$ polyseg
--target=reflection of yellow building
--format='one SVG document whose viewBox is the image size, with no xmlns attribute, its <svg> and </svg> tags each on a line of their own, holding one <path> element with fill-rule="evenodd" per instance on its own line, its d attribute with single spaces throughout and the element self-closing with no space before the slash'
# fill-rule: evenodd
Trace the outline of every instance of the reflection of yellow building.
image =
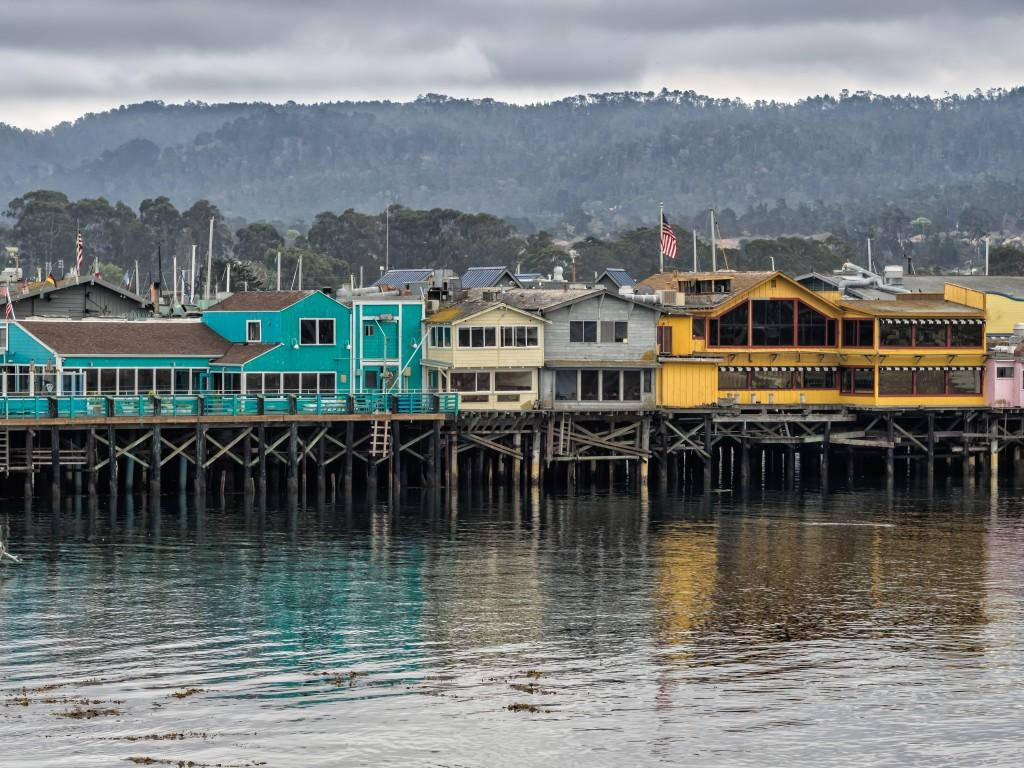
<svg viewBox="0 0 1024 768">
<path fill-rule="evenodd" d="M 664 631 L 663 642 L 671 642 L 674 636 L 692 631 L 701 625 L 713 607 L 717 565 L 718 528 L 716 523 L 703 526 L 689 526 L 666 530 L 657 542 L 658 572 L 656 594 L 659 614 Z"/>
<path fill-rule="evenodd" d="M 812 291 L 780 272 L 674 273 L 656 274 L 638 285 L 662 292 L 663 316 L 659 323 L 660 365 L 659 404 L 666 407 L 697 407 L 722 401 L 777 405 L 818 404 L 984 406 L 983 380 L 985 296 L 974 291 L 948 290 L 944 295 L 902 294 L 887 300 L 841 300 Z"/>
</svg>

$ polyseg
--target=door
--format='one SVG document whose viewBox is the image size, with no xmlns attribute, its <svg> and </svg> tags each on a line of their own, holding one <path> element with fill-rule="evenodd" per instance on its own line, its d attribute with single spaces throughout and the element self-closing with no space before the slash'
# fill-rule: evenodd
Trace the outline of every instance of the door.
<svg viewBox="0 0 1024 768">
<path fill-rule="evenodd" d="M 82 371 L 62 372 L 61 381 L 62 388 L 61 393 L 67 396 L 79 396 L 84 395 L 85 391 L 84 380 L 84 375 Z"/>
</svg>

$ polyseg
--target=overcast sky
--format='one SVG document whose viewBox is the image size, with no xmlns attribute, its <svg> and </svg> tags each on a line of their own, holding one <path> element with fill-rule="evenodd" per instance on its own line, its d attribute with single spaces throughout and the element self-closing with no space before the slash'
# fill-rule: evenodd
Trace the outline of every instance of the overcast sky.
<svg viewBox="0 0 1024 768">
<path fill-rule="evenodd" d="M 628 89 L 691 89 L 714 96 L 792 100 L 811 94 L 863 89 L 887 93 L 941 93 L 1024 84 L 1024 62 L 1017 39 L 1024 28 L 1024 0 L 0 0 L 0 122 L 38 129 L 89 112 L 154 98 L 169 102 L 247 100 L 311 102 L 346 99 L 410 99 L 427 92 L 529 103 L 576 93 Z"/>
</svg>

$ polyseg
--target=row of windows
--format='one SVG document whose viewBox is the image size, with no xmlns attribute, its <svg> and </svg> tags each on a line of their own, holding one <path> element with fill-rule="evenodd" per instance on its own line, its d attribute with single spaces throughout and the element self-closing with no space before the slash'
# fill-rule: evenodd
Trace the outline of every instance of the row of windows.
<svg viewBox="0 0 1024 768">
<path fill-rule="evenodd" d="M 602 370 L 571 369 L 555 371 L 555 399 L 559 401 L 590 401 L 601 402 L 642 401 L 642 394 L 651 394 L 653 383 L 652 371 L 631 369 L 623 370 Z"/>
<path fill-rule="evenodd" d="M 719 370 L 719 389 L 724 391 L 752 389 L 757 390 L 770 389 L 795 390 L 810 389 L 835 389 L 837 385 L 837 372 L 829 370 L 807 370 L 786 371 L 756 368 L 750 371 L 739 371 Z"/>
<path fill-rule="evenodd" d="M 523 326 L 468 326 L 458 328 L 458 347 L 463 348 L 496 348 L 500 337 L 501 347 L 537 347 L 539 343 L 539 330 L 537 326 L 522 325 Z M 431 345 L 437 347 L 447 347 L 451 345 L 450 327 L 436 325 L 431 331 Z"/>
<path fill-rule="evenodd" d="M 980 347 L 983 343 L 983 326 L 979 324 L 958 324 L 954 323 L 932 324 L 919 323 L 915 324 L 889 323 L 884 322 L 879 325 L 879 342 L 881 347 L 920 347 L 924 348 L 965 347 Z"/>
<path fill-rule="evenodd" d="M 191 394 L 203 392 L 202 379 L 205 369 L 171 368 L 106 368 L 64 369 L 60 374 L 45 371 L 36 366 L 17 365 L 4 372 L 4 385 L 8 394 L 17 395 L 50 395 L 54 394 L 77 395 L 118 395 L 122 396 L 154 393 L 161 394 Z"/>
<path fill-rule="evenodd" d="M 449 376 L 449 386 L 452 391 L 467 393 L 494 392 L 527 392 L 533 390 L 533 372 L 528 370 L 512 370 L 500 371 L 452 371 Z"/>
<path fill-rule="evenodd" d="M 335 341 L 335 318 L 302 318 L 300 324 L 299 344 L 304 345 L 333 345 Z"/>
<path fill-rule="evenodd" d="M 749 371 L 734 371 L 719 369 L 719 389 L 723 391 L 744 390 L 796 390 L 835 389 L 838 383 L 840 391 L 847 394 L 875 394 L 875 370 L 871 368 L 842 368 L 837 371 L 817 371 L 810 369 L 790 371 L 755 368 Z M 921 368 L 914 370 L 883 369 L 878 372 L 878 395 L 957 395 L 980 394 L 982 390 L 982 372 L 978 369 L 948 371 L 935 368 Z"/>
<path fill-rule="evenodd" d="M 628 321 L 612 321 L 581 320 L 569 322 L 569 342 L 574 343 L 626 343 L 628 339 Z"/>
</svg>

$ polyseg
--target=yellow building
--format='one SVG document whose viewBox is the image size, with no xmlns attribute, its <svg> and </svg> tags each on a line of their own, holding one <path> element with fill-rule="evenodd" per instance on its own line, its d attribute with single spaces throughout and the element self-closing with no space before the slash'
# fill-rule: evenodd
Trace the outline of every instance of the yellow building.
<svg viewBox="0 0 1024 768">
<path fill-rule="evenodd" d="M 460 408 L 468 410 L 516 410 L 532 408 L 538 397 L 539 373 L 544 363 L 544 328 L 548 321 L 499 301 L 470 299 L 426 317 L 427 339 L 423 362 L 429 388 L 433 390 L 460 392 Z"/>
<path fill-rule="evenodd" d="M 661 273 L 641 282 L 638 288 L 659 291 L 664 306 L 661 322 L 659 404 L 665 407 L 698 407 L 718 402 L 748 404 L 983 405 L 982 372 L 984 357 L 984 296 L 963 296 L 960 302 L 929 294 L 903 294 L 887 300 L 836 300 L 810 290 L 781 272 L 717 272 L 713 273 Z"/>
</svg>

